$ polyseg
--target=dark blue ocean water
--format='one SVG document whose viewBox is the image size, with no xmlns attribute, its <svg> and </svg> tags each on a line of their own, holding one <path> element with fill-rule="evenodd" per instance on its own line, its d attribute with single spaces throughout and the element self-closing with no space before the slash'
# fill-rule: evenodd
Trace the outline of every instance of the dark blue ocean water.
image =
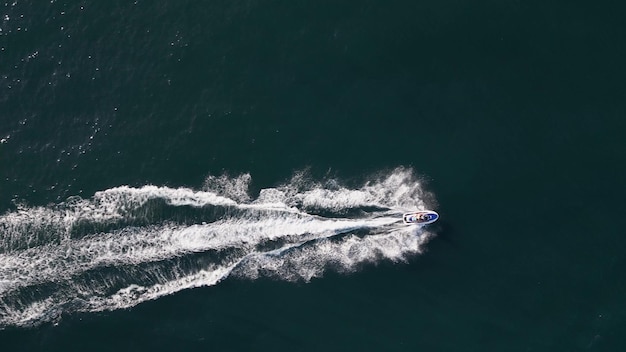
<svg viewBox="0 0 626 352">
<path fill-rule="evenodd" d="M 621 351 L 626 347 L 626 266 L 622 219 L 626 171 L 626 27 L 619 2 L 423 1 L 57 1 L 18 1 L 0 3 L 0 344 L 2 351 L 146 350 L 273 351 L 359 350 L 364 351 Z M 442 220 L 425 228 L 406 227 L 399 222 L 402 212 L 428 208 L 438 210 Z"/>
</svg>

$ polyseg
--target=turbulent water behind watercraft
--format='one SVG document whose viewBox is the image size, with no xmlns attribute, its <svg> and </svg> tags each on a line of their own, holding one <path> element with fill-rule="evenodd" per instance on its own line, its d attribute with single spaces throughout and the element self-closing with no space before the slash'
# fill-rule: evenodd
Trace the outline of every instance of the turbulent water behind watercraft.
<svg viewBox="0 0 626 352">
<path fill-rule="evenodd" d="M 21 207 L 0 217 L 0 327 L 36 325 L 42 322 L 58 320 L 63 313 L 98 311 L 125 308 L 188 288 L 214 285 L 229 276 L 253 279 L 262 275 L 287 280 L 308 280 L 320 276 L 327 270 L 347 272 L 357 269 L 360 264 L 382 260 L 398 261 L 419 252 L 430 235 L 422 229 L 403 226 L 401 214 L 408 209 L 424 208 L 424 193 L 419 182 L 408 169 L 397 169 L 378 178 L 372 178 L 360 187 L 346 188 L 333 179 L 315 183 L 299 173 L 287 184 L 274 188 L 263 189 L 253 200 L 248 193 L 250 175 L 213 177 L 207 179 L 203 190 L 149 186 L 134 188 L 121 186 L 96 193 L 92 199 L 72 198 L 61 204 L 45 207 Z"/>
</svg>

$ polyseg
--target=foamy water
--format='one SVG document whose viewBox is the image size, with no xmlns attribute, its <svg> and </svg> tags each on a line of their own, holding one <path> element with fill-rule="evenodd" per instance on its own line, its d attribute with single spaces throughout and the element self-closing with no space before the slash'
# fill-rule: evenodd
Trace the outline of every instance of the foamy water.
<svg viewBox="0 0 626 352">
<path fill-rule="evenodd" d="M 23 326 L 58 320 L 65 313 L 121 309 L 190 288 L 215 285 L 229 276 L 251 279 L 266 276 L 293 281 L 306 281 L 322 276 L 328 270 L 350 272 L 358 269 L 360 264 L 383 260 L 400 261 L 421 252 L 431 234 L 422 228 L 402 225 L 401 214 L 405 211 L 425 208 L 422 184 L 409 169 L 400 168 L 365 181 L 360 187 L 348 188 L 336 180 L 314 181 L 299 173 L 284 185 L 261 190 L 255 198 L 248 193 L 251 175 L 208 177 L 202 190 L 148 186 L 137 188 L 122 186 L 98 192 L 90 199 L 72 198 L 61 204 L 45 207 L 22 207 L 0 217 L 0 326 Z"/>
</svg>

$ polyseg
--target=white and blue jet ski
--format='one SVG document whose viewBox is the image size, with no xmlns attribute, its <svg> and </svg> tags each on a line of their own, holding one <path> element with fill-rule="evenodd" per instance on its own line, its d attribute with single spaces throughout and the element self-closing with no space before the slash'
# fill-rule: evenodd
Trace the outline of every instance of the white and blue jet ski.
<svg viewBox="0 0 626 352">
<path fill-rule="evenodd" d="M 403 214 L 403 223 L 410 225 L 423 225 L 430 224 L 434 222 L 439 218 L 439 214 L 437 212 L 429 210 L 425 210 L 423 211 L 419 211 L 407 213 Z"/>
</svg>

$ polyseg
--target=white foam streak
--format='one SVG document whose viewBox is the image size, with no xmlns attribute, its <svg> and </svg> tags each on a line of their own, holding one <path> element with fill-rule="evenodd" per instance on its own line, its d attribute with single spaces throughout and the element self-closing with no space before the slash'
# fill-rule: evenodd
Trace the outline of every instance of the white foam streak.
<svg viewBox="0 0 626 352">
<path fill-rule="evenodd" d="M 99 297 L 93 297 L 88 304 L 90 311 L 98 311 L 120 309 L 131 307 L 138 304 L 138 300 L 142 301 L 152 300 L 186 289 L 215 285 L 224 278 L 228 276 L 236 264 L 228 266 L 215 268 L 211 270 L 202 270 L 197 273 L 182 277 L 178 279 L 166 282 L 162 284 L 157 284 L 147 287 L 136 285 L 131 285 L 120 290 L 111 296 L 103 299 Z"/>
<path fill-rule="evenodd" d="M 213 192 L 203 191 L 196 191 L 186 188 L 180 188 L 174 189 L 166 187 L 159 187 L 150 185 L 139 188 L 133 188 L 126 186 L 118 187 L 96 193 L 94 197 L 96 204 L 100 204 L 106 207 L 109 213 L 119 213 L 120 211 L 131 210 L 143 205 L 150 200 L 157 199 L 163 199 L 172 205 L 181 206 L 186 205 L 199 207 L 207 205 L 235 206 L 238 203 L 229 198 L 220 196 Z"/>
<path fill-rule="evenodd" d="M 359 265 L 382 259 L 397 261 L 404 261 L 408 255 L 421 253 L 423 244 L 431 237 L 431 233 L 423 232 L 417 228 L 406 228 L 396 230 L 387 234 L 360 237 L 352 235 L 345 238 L 338 242 L 327 240 L 322 240 L 309 247 L 295 249 L 283 256 L 270 256 L 263 254 L 258 254 L 250 257 L 238 274 L 244 277 L 255 279 L 262 275 L 271 275 L 285 280 L 296 281 L 300 280 L 309 281 L 313 278 L 322 276 L 325 271 L 329 269 L 330 264 L 335 271 L 348 272 L 355 270 Z"/>
</svg>

